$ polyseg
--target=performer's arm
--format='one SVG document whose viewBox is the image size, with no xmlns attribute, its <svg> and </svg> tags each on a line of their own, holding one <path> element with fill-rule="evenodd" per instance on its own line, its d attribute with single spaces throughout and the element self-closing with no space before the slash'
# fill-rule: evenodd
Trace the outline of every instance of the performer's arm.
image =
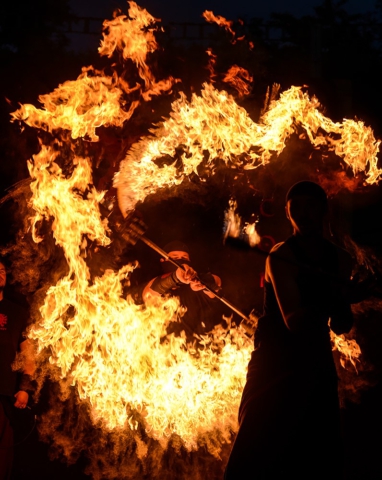
<svg viewBox="0 0 382 480">
<path fill-rule="evenodd" d="M 31 344 L 28 340 L 24 340 L 20 345 L 21 352 L 23 356 L 24 360 L 24 365 L 23 372 L 20 383 L 19 390 L 14 396 L 16 399 L 14 406 L 21 409 L 25 408 L 27 405 L 29 397 L 29 392 L 33 392 L 34 389 L 31 377 L 34 373 L 35 367 L 33 359 L 33 355 L 31 353 Z"/>
<path fill-rule="evenodd" d="M 196 276 L 195 270 L 187 264 L 183 264 L 183 269 L 179 268 L 174 272 L 161 276 L 156 277 L 147 284 L 143 290 L 142 297 L 145 302 L 149 297 L 157 297 L 170 292 L 171 290 L 180 286 L 183 284 L 190 284 Z"/>
</svg>

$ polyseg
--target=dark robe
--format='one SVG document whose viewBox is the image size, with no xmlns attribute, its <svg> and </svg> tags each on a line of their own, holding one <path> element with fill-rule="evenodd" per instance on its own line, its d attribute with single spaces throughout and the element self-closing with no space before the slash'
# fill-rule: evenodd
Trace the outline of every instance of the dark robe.
<svg viewBox="0 0 382 480">
<path fill-rule="evenodd" d="M 291 332 L 285 324 L 271 283 L 265 281 L 264 315 L 259 320 L 255 341 L 255 348 L 248 367 L 247 381 L 243 392 L 239 413 L 239 429 L 226 470 L 225 480 L 293 478 L 297 479 L 341 479 L 342 448 L 336 371 L 332 354 L 328 322 L 306 322 L 307 327 L 301 332 Z M 323 265 L 305 258 L 294 237 L 290 237 L 286 242 L 298 263 L 307 267 L 299 269 L 297 281 L 302 300 L 302 306 L 308 308 L 316 304 L 318 298 L 330 310 L 333 297 L 331 277 L 338 274 L 338 259 L 336 246 L 324 240 L 325 255 Z M 351 325 L 345 324 L 344 329 L 349 330 Z M 342 321 L 337 317 L 336 321 L 339 325 Z M 347 316 L 343 322 L 349 322 Z"/>
</svg>

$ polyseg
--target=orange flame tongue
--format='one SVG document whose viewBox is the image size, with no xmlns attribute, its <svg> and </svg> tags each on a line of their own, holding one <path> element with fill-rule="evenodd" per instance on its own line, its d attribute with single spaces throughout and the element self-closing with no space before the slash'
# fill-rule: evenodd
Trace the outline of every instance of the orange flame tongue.
<svg viewBox="0 0 382 480">
<path fill-rule="evenodd" d="M 129 1 L 129 19 L 124 15 L 114 15 L 114 19 L 109 21 L 105 19 L 104 24 L 105 35 L 99 50 L 100 55 L 111 57 L 115 51 L 121 51 L 124 59 L 130 59 L 137 65 L 139 76 L 145 81 L 145 87 L 142 94 L 145 101 L 150 100 L 152 95 L 158 95 L 166 91 L 170 90 L 175 81 L 173 78 L 157 82 L 147 63 L 147 58 L 148 54 L 155 51 L 158 47 L 154 34 L 155 29 L 152 25 L 161 20 L 153 18 L 145 9 L 141 9 L 135 2 Z"/>
<path fill-rule="evenodd" d="M 213 11 L 208 11 L 206 10 L 203 14 L 203 16 L 206 20 L 207 21 L 211 23 L 215 23 L 220 26 L 224 27 L 227 31 L 231 33 L 232 37 L 235 37 L 235 32 L 231 29 L 233 21 L 230 21 L 219 15 L 214 15 Z"/>
<path fill-rule="evenodd" d="M 336 335 L 331 330 L 331 338 L 333 349 L 338 351 L 341 355 L 340 360 L 341 366 L 346 369 L 347 363 L 351 363 L 357 371 L 357 364 L 360 360 L 361 350 L 356 340 L 352 339 L 348 339 L 343 335 Z"/>
<path fill-rule="evenodd" d="M 113 20 L 104 20 L 104 28 L 107 32 L 99 48 L 100 55 L 105 55 L 111 57 L 116 50 L 121 50 L 124 59 L 131 59 L 135 62 L 137 66 L 146 66 L 147 54 L 154 51 L 158 48 L 153 32 L 153 28 L 147 28 L 161 20 L 153 18 L 145 9 L 140 9 L 134 1 L 129 1 L 129 13 L 130 19 L 124 15 L 119 15 L 115 12 Z"/>
<path fill-rule="evenodd" d="M 37 128 L 41 128 L 50 132 L 54 132 L 59 129 L 70 130 L 72 139 L 81 138 L 87 138 L 92 141 L 97 141 L 96 128 L 102 125 L 120 127 L 129 119 L 138 105 L 137 101 L 132 102 L 127 110 L 121 107 L 125 105 L 123 95 L 127 85 L 115 76 L 106 76 L 90 67 L 83 69 L 82 74 L 74 81 L 65 82 L 49 94 L 40 96 L 39 100 L 43 105 L 43 109 L 38 109 L 32 105 L 22 105 L 20 109 L 11 114 L 13 120 L 23 120 L 27 125 Z"/>
<path fill-rule="evenodd" d="M 126 81 L 115 73 L 110 77 L 92 67 L 82 68 L 82 74 L 74 81 L 68 81 L 56 88 L 52 93 L 40 96 L 39 100 L 43 105 L 43 109 L 38 109 L 31 105 L 22 105 L 20 109 L 11 114 L 13 120 L 21 120 L 32 127 L 41 128 L 51 132 L 61 129 L 69 130 L 73 139 L 82 137 L 97 142 L 96 128 L 102 126 L 110 126 L 121 127 L 131 116 L 139 104 L 138 100 L 128 101 L 125 96 L 139 90 L 144 101 L 149 101 L 153 95 L 157 95 L 170 90 L 176 80 L 171 77 L 157 82 L 146 62 L 148 53 L 155 51 L 157 46 L 152 29 L 146 28 L 156 21 L 147 11 L 138 7 L 135 2 L 130 2 L 129 12 L 131 20 L 123 15 L 115 16 L 114 20 L 104 21 L 105 34 L 99 50 L 100 54 L 111 57 L 116 50 L 121 50 L 124 59 L 131 59 L 136 65 L 139 75 L 144 81 L 144 86 L 137 85 L 130 87 Z"/>
</svg>

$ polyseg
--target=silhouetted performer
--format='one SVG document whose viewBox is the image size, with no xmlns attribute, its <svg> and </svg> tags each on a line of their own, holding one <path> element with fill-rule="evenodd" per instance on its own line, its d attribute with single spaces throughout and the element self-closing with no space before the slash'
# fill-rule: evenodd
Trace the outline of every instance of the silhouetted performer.
<svg viewBox="0 0 382 480">
<path fill-rule="evenodd" d="M 293 235 L 285 241 L 274 246 L 266 262 L 264 312 L 259 321 L 255 337 L 255 348 L 248 367 L 247 382 L 243 392 L 239 413 L 240 428 L 227 465 L 225 480 L 264 479 L 340 479 L 342 470 L 342 450 L 339 406 L 336 371 L 332 354 L 329 327 L 337 334 L 346 333 L 351 329 L 353 321 L 346 288 L 350 279 L 352 263 L 349 254 L 324 238 L 323 233 L 324 218 L 327 211 L 327 198 L 323 189 L 315 183 L 305 181 L 295 184 L 288 192 L 286 200 L 286 214 L 293 228 Z"/>
<path fill-rule="evenodd" d="M 26 327 L 28 318 L 27 310 L 3 297 L 3 291 L 6 284 L 6 269 L 4 263 L 0 259 L 0 480 L 6 480 L 10 479 L 13 460 L 13 450 L 14 440 L 12 424 L 12 416 L 14 408 L 23 409 L 27 406 L 29 394 L 33 389 L 32 381 L 30 376 L 33 372 L 33 366 L 30 361 L 25 363 L 24 372 L 19 383 L 17 381 L 17 372 L 12 369 L 12 365 L 18 351 L 22 350 L 26 351 L 28 347 L 28 341 L 23 337 L 23 333 Z"/>
</svg>

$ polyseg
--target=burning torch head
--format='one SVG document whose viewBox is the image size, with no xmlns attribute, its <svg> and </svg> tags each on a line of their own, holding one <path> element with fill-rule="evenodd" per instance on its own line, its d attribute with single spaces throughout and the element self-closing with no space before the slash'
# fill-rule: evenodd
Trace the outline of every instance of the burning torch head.
<svg viewBox="0 0 382 480">
<path fill-rule="evenodd" d="M 325 191 L 316 183 L 308 181 L 303 181 L 297 183 L 290 188 L 286 197 L 286 216 L 290 221 L 295 232 L 304 235 L 321 234 L 323 229 L 323 224 L 324 218 L 328 210 L 328 203 Z"/>
</svg>

